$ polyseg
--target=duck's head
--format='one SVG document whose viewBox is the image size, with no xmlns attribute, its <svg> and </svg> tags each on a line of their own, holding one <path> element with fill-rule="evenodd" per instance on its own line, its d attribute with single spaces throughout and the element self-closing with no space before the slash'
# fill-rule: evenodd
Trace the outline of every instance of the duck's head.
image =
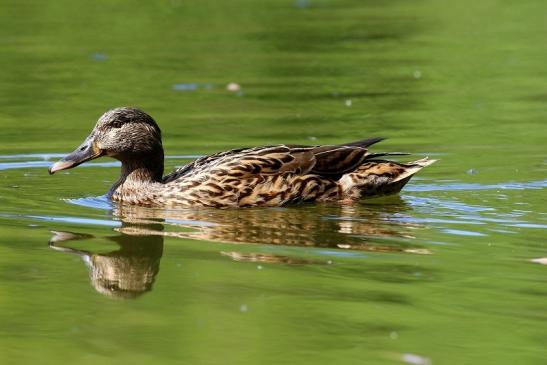
<svg viewBox="0 0 547 365">
<path fill-rule="evenodd" d="M 90 134 L 79 147 L 49 168 L 49 173 L 52 174 L 58 171 L 75 167 L 85 162 L 104 156 L 109 156 L 123 162 L 140 161 L 158 162 L 159 157 L 163 166 L 163 152 L 160 129 L 152 117 L 139 109 L 126 107 L 109 110 L 101 116 Z"/>
</svg>

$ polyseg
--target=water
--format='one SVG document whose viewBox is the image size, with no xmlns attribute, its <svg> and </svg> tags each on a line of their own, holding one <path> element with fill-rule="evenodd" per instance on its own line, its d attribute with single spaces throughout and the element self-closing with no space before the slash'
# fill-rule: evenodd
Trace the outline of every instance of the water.
<svg viewBox="0 0 547 365">
<path fill-rule="evenodd" d="M 547 188 L 545 35 L 547 6 L 542 2 L 392 2 L 315 0 L 281 1 L 168 1 L 69 2 L 5 1 L 1 4 L 0 164 L 0 364 L 104 363 L 273 364 L 543 364 L 546 357 L 546 268 Z M 153 115 L 163 129 L 167 171 L 200 155 L 234 147 L 285 142 L 303 144 L 337 143 L 373 136 L 391 137 L 376 148 L 441 159 L 414 178 L 400 196 L 367 201 L 354 206 L 310 205 L 271 209 L 162 211 L 113 205 L 103 197 L 118 173 L 118 164 L 106 158 L 50 177 L 46 171 L 51 162 L 78 145 L 105 109 L 122 105 L 137 105 Z"/>
</svg>

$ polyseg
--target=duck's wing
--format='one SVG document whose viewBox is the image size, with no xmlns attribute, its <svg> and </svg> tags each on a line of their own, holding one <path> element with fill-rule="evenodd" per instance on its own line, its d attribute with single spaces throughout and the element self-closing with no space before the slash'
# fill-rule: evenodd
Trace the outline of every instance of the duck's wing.
<svg viewBox="0 0 547 365">
<path fill-rule="evenodd" d="M 300 148 L 309 149 L 313 156 L 315 163 L 306 173 L 314 174 L 332 179 L 337 180 L 343 175 L 353 171 L 373 155 L 368 152 L 368 147 L 385 139 L 386 138 L 380 137 L 371 138 L 338 145 L 324 145 L 307 147 L 297 146 L 287 146 L 293 150 Z"/>
<path fill-rule="evenodd" d="M 203 168 L 211 165 L 227 156 L 238 153 L 242 151 L 246 150 L 246 148 L 241 148 L 239 149 L 229 150 L 206 156 L 201 157 L 183 166 L 176 169 L 167 175 L 163 177 L 162 182 L 167 183 L 188 175 L 196 171 L 203 170 Z"/>
<path fill-rule="evenodd" d="M 235 177 L 241 177 L 253 175 L 281 173 L 287 172 L 300 173 L 310 170 L 315 163 L 313 154 L 309 152 L 309 147 L 303 148 L 298 147 L 292 148 L 285 145 L 276 145 L 251 148 L 243 148 L 226 151 L 207 156 L 202 157 L 172 172 L 163 178 L 163 183 L 168 183 L 182 178 L 205 174 L 227 175 Z"/>
<path fill-rule="evenodd" d="M 352 171 L 359 167 L 370 154 L 365 147 L 382 139 L 371 139 L 342 145 L 302 146 L 279 145 L 240 149 L 223 152 L 201 158 L 172 172 L 163 179 L 164 184 L 185 177 L 206 174 L 243 178 L 261 175 L 271 175 L 288 173 L 299 174 L 313 174 L 332 179 L 338 179 L 344 174 Z"/>
</svg>

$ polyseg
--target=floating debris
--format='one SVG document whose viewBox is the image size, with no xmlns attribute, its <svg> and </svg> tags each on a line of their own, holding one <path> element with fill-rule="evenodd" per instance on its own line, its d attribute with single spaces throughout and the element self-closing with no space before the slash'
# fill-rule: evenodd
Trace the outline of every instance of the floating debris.
<svg viewBox="0 0 547 365">
<path fill-rule="evenodd" d="M 422 72 L 418 70 L 416 70 L 415 72 L 414 70 L 413 77 L 416 79 L 420 79 L 422 76 Z"/>
<path fill-rule="evenodd" d="M 406 354 L 401 355 L 401 360 L 406 363 L 416 365 L 430 365 L 432 361 L 428 358 L 419 355 L 408 353 L 404 353 Z"/>
<path fill-rule="evenodd" d="M 311 5 L 311 0 L 296 0 L 294 4 L 295 7 L 300 9 L 309 8 Z"/>
<path fill-rule="evenodd" d="M 176 91 L 194 91 L 198 89 L 199 87 L 200 86 L 196 83 L 176 83 L 178 84 L 173 84 L 172 89 Z"/>
<path fill-rule="evenodd" d="M 96 61 L 104 61 L 108 58 L 106 54 L 97 52 L 91 55 L 91 58 Z"/>
<path fill-rule="evenodd" d="M 352 105 L 352 101 L 351 99 L 347 99 L 346 101 L 345 99 L 345 104 L 347 107 L 351 107 Z"/>
<path fill-rule="evenodd" d="M 541 257 L 543 258 L 539 258 L 531 259 L 530 262 L 535 263 L 541 264 L 543 265 L 547 265 L 547 257 Z"/>
<path fill-rule="evenodd" d="M 214 89 L 215 85 L 211 83 L 199 84 L 201 83 L 177 83 L 172 85 L 172 89 L 176 91 L 195 91 L 199 89 L 210 90 Z"/>
<path fill-rule="evenodd" d="M 465 172 L 469 175 L 473 175 L 478 173 L 478 170 L 472 168 L 470 169 L 469 169 Z"/>
<path fill-rule="evenodd" d="M 226 89 L 229 91 L 236 92 L 241 90 L 241 86 L 239 84 L 235 83 L 232 82 L 232 83 L 227 84 Z"/>
</svg>

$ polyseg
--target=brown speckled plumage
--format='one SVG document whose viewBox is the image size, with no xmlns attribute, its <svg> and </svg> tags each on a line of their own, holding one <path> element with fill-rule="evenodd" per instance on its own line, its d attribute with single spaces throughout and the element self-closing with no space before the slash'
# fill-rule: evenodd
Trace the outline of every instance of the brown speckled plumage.
<svg viewBox="0 0 547 365">
<path fill-rule="evenodd" d="M 221 208 L 228 207 L 277 206 L 301 202 L 341 201 L 350 202 L 362 198 L 397 193 L 418 170 L 436 161 L 426 158 L 406 164 L 377 159 L 388 154 L 372 154 L 366 148 L 383 139 L 375 138 L 339 145 L 305 146 L 278 145 L 236 149 L 203 157 L 162 177 L 163 171 L 163 152 L 160 129 L 151 117 L 137 108 L 117 108 L 106 113 L 100 118 L 90 136 L 72 153 L 51 167 L 50 173 L 75 166 L 91 159 L 106 155 L 122 161 L 121 176 L 108 193 L 112 200 L 127 204 L 154 207 L 183 207 L 200 206 Z"/>
</svg>

